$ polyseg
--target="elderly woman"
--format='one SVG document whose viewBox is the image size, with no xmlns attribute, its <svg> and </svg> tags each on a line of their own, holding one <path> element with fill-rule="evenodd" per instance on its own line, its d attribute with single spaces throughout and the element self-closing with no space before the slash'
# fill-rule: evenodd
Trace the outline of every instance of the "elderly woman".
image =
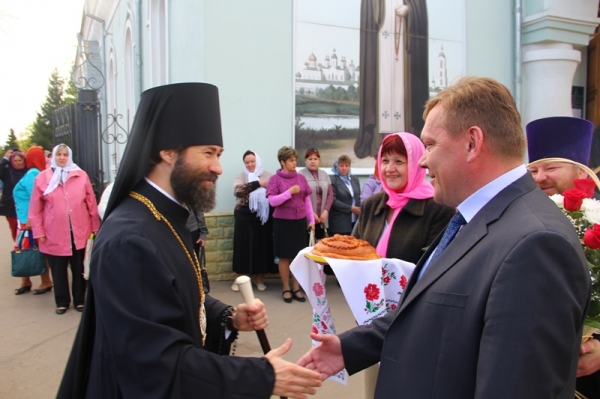
<svg viewBox="0 0 600 399">
<path fill-rule="evenodd" d="M 299 171 L 306 179 L 312 191 L 310 196 L 315 223 L 315 238 L 320 239 L 325 236 L 325 232 L 329 227 L 328 218 L 330 210 L 334 200 L 333 189 L 329 175 L 325 172 L 319 169 L 320 161 L 320 155 L 318 149 L 314 148 L 309 148 L 305 154 L 305 161 L 306 167 Z"/>
<path fill-rule="evenodd" d="M 72 274 L 72 290 L 73 300 L 76 310 L 83 312 L 86 284 L 83 278 L 83 262 L 86 243 L 90 234 L 98 231 L 100 221 L 97 209 L 96 201 L 88 175 L 72 162 L 72 150 L 64 144 L 60 144 L 53 148 L 51 168 L 45 170 L 36 177 L 29 210 L 29 216 L 34 238 L 39 239 L 39 250 L 47 256 L 50 266 L 53 280 L 56 306 L 56 314 L 63 315 L 67 310 L 71 301 L 68 282 L 67 269 L 70 263 Z"/>
<path fill-rule="evenodd" d="M 354 234 L 358 238 L 364 239 L 376 248 L 378 254 L 387 258 L 395 258 L 414 263 L 418 261 L 426 248 L 445 227 L 455 213 L 455 209 L 436 203 L 433 199 L 434 188 L 426 179 L 426 170 L 419 167 L 418 162 L 424 152 L 424 147 L 419 138 L 409 133 L 395 133 L 384 138 L 377 159 L 383 191 L 370 197 L 363 203 L 361 216 Z"/>
<path fill-rule="evenodd" d="M 35 179 L 43 169 L 44 171 L 46 165 L 44 151 L 41 147 L 33 147 L 28 150 L 26 158 L 27 173 L 15 186 L 13 192 L 19 226 L 20 230 L 30 230 L 31 226 L 29 220 L 29 207 L 34 185 Z M 34 290 L 33 295 L 39 295 L 51 291 L 52 287 L 52 282 L 50 278 L 50 270 L 48 267 L 46 272 L 41 275 L 41 284 L 38 288 Z M 15 295 L 20 295 L 31 290 L 32 282 L 29 277 L 21 277 L 21 284 L 19 288 L 15 290 Z"/>
<path fill-rule="evenodd" d="M 234 233 L 233 264 L 233 270 L 236 274 L 236 277 L 242 274 L 254 275 L 254 281 L 259 291 L 267 290 L 263 278 L 273 264 L 272 237 L 272 226 L 269 201 L 266 197 L 266 188 L 272 173 L 263 170 L 261 159 L 256 153 L 249 150 L 243 154 L 243 171 L 235 177 L 233 185 L 233 193 L 236 198 L 236 207 L 234 213 L 235 224 Z M 230 288 L 234 291 L 239 291 L 239 287 L 234 282 Z"/>
<path fill-rule="evenodd" d="M 4 156 L 0 161 L 0 178 L 3 182 L 2 194 L 0 198 L 0 215 L 5 216 L 8 222 L 13 241 L 16 239 L 18 225 L 14 200 L 13 197 L 13 191 L 15 186 L 18 182 L 25 174 L 27 170 L 26 167 L 25 157 L 23 153 L 16 149 L 14 150 L 7 150 Z"/>
<path fill-rule="evenodd" d="M 332 178 L 332 184 L 335 198 L 331 210 L 329 219 L 330 233 L 335 234 L 350 235 L 353 230 L 354 225 L 361 212 L 360 207 L 360 184 L 358 178 L 350 174 L 351 160 L 347 155 L 342 155 L 334 164 L 332 168 L 334 175 Z"/>
<path fill-rule="evenodd" d="M 279 270 L 283 287 L 282 296 L 285 303 L 291 303 L 293 298 L 302 303 L 306 300 L 301 291 L 298 281 L 292 275 L 292 286 L 290 290 L 290 262 L 307 244 L 306 228 L 314 229 L 314 218 L 312 205 L 310 198 L 312 191 L 303 175 L 296 173 L 297 155 L 296 149 L 289 147 L 282 147 L 278 152 L 278 158 L 281 168 L 270 178 L 267 188 L 267 195 L 269 202 L 275 209 L 273 216 L 273 237 L 274 255 L 279 257 Z"/>
</svg>

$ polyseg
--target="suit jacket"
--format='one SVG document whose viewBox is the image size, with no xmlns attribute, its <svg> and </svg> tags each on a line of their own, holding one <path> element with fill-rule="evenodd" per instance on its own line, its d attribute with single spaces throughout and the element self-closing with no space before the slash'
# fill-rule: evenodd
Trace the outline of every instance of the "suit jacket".
<svg viewBox="0 0 600 399">
<path fill-rule="evenodd" d="M 432 198 L 423 200 L 411 199 L 402 209 L 393 224 L 388 247 L 386 257 L 399 259 L 414 263 L 418 262 L 425 250 L 444 228 L 455 213 L 455 209 L 435 202 Z M 381 192 L 370 196 L 361 206 L 361 212 L 354 236 L 367 241 L 376 248 L 383 232 L 389 208 L 386 203 L 388 199 L 387 193 Z"/>
<path fill-rule="evenodd" d="M 583 323 L 589 303 L 591 285 L 586 261 L 578 238 L 571 224 L 554 203 L 538 188 L 530 175 L 526 174 L 503 190 L 484 206 L 458 234 L 442 254 L 428 268 L 419 281 L 418 276 L 424 263 L 440 240 L 439 236 L 420 260 L 405 290 L 397 311 L 391 312 L 367 326 L 361 326 L 340 335 L 346 368 L 352 374 L 381 360 L 375 398 L 403 397 L 412 399 L 431 398 L 573 398 L 576 370 Z"/>
<path fill-rule="evenodd" d="M 348 188 L 339 176 L 333 175 L 331 178 L 334 195 L 334 201 L 330 210 L 328 219 L 330 232 L 335 233 L 339 233 L 350 234 L 353 228 L 351 207 L 354 197 L 356 206 L 360 207 L 360 184 L 358 178 L 352 175 L 350 177 L 352 187 L 354 196 L 352 196 Z"/>
</svg>

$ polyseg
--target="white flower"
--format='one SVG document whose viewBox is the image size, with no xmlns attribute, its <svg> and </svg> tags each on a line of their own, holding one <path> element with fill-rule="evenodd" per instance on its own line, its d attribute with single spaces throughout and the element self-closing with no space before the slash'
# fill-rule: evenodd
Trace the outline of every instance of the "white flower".
<svg viewBox="0 0 600 399">
<path fill-rule="evenodd" d="M 582 201 L 581 211 L 583 212 L 584 218 L 593 224 L 600 224 L 600 201 L 591 198 L 587 198 Z"/>
<path fill-rule="evenodd" d="M 564 197 L 560 194 L 555 194 L 548 197 L 553 201 L 554 201 L 557 206 L 561 209 L 564 209 Z"/>
</svg>

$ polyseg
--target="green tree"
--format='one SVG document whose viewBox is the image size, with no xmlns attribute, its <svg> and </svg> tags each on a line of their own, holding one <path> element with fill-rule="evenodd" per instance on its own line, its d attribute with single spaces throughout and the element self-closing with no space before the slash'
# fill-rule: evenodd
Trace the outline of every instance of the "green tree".
<svg viewBox="0 0 600 399">
<path fill-rule="evenodd" d="M 55 67 L 49 79 L 47 95 L 44 102 L 41 106 L 41 112 L 38 112 L 31 130 L 31 143 L 41 146 L 45 149 L 51 149 L 53 145 L 52 124 L 52 113 L 57 109 L 65 105 L 64 81 L 59 75 Z"/>
<path fill-rule="evenodd" d="M 6 142 L 2 148 L 2 154 L 4 154 L 8 149 L 19 148 L 18 142 L 15 133 L 13 129 L 11 127 L 9 135 Z"/>
<path fill-rule="evenodd" d="M 64 99 L 65 104 L 69 104 L 74 103 L 77 101 L 77 89 L 72 80 L 67 78 Z"/>
</svg>

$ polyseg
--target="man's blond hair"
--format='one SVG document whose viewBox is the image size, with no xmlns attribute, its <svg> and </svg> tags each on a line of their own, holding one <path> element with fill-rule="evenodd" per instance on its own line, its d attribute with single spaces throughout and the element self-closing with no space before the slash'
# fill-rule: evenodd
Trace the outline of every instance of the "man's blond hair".
<svg viewBox="0 0 600 399">
<path fill-rule="evenodd" d="M 436 123 L 446 129 L 453 136 L 458 136 L 473 126 L 478 126 L 482 131 L 490 149 L 500 157 L 509 159 L 524 158 L 526 150 L 526 140 L 521 125 L 521 118 L 509 89 L 492 78 L 476 77 L 463 77 L 455 84 L 445 89 L 429 100 L 426 104 L 422 118 L 426 119 L 428 115 L 436 105 L 441 104 L 444 111 L 441 118 Z"/>
</svg>

